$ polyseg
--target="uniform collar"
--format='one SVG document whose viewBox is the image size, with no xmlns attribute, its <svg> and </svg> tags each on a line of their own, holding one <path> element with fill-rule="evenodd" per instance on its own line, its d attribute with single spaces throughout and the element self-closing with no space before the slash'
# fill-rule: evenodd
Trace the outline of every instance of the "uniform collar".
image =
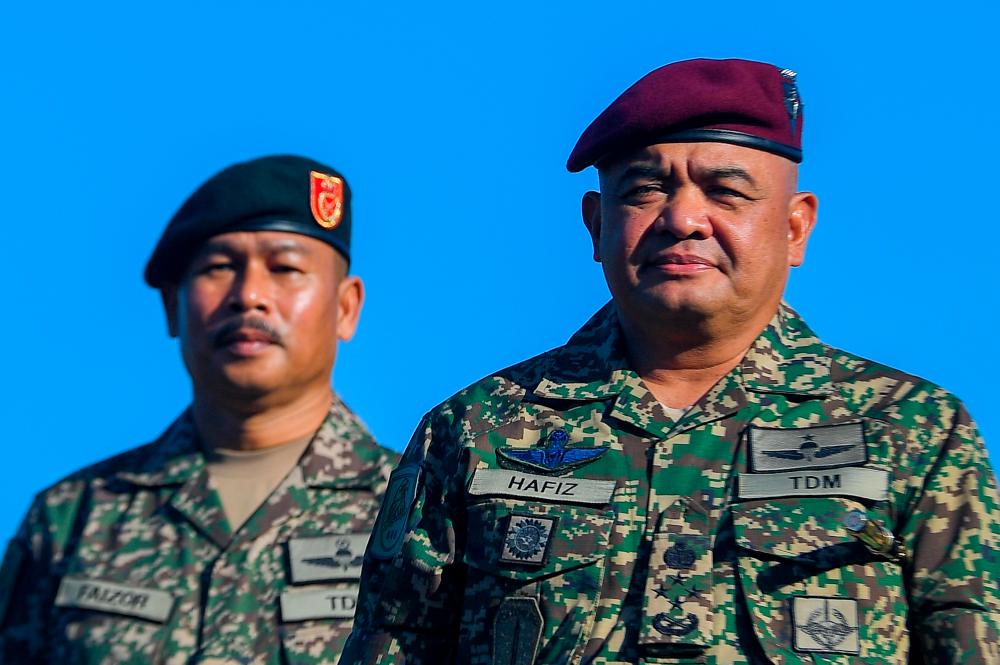
<svg viewBox="0 0 1000 665">
<path fill-rule="evenodd" d="M 338 396 L 334 395 L 333 401 L 324 421 L 306 449 L 299 463 L 303 484 L 312 487 L 370 487 L 377 483 L 381 453 L 373 438 L 359 418 L 348 408 Z M 148 453 L 139 464 L 118 472 L 115 477 L 134 484 L 146 486 L 180 485 L 201 474 L 206 468 L 205 457 L 198 440 L 189 408 L 147 449 Z"/>
<path fill-rule="evenodd" d="M 782 302 L 777 312 L 752 345 L 736 370 L 740 381 L 748 391 L 822 396 L 830 393 L 830 359 L 827 348 L 817 337 L 798 314 L 786 303 Z M 627 364 L 616 307 L 610 302 L 600 310 L 557 352 L 555 360 L 532 393 L 541 397 L 574 400 L 604 399 L 619 394 L 640 379 Z"/>
</svg>

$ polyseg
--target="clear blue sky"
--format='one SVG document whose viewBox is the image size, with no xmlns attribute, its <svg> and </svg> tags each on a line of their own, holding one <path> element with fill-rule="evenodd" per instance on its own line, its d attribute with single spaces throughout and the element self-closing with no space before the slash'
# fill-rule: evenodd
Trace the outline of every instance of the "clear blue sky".
<svg viewBox="0 0 1000 665">
<path fill-rule="evenodd" d="M 996 408 L 998 244 L 995 30 L 998 11 L 989 4 L 946 3 L 949 13 L 920 13 L 912 3 L 830 4 L 818 11 L 802 3 L 567 2 L 563 3 L 332 3 L 316 2 L 6 3 L 0 14 L 0 53 L 3 226 L 4 455 L 0 540 L 12 533 L 32 494 L 78 467 L 154 438 L 184 407 L 191 393 L 174 341 L 167 338 L 158 296 L 141 282 L 141 270 L 168 217 L 196 185 L 224 165 L 258 155 L 289 152 L 310 155 L 345 172 L 354 189 L 354 268 L 367 281 L 369 296 L 357 339 L 341 349 L 334 384 L 385 444 L 400 449 L 423 412 L 481 375 L 561 343 L 609 297 L 579 218 L 579 196 L 597 183 L 594 172 L 570 175 L 564 161 L 580 132 L 618 93 L 656 65 L 691 57 L 747 57 L 798 70 L 805 107 L 805 154 L 800 185 L 820 195 L 820 219 L 805 266 L 794 272 L 787 297 L 826 341 L 934 380 L 964 398 L 987 436 L 995 464 L 1000 452 L 1000 417 Z"/>
</svg>

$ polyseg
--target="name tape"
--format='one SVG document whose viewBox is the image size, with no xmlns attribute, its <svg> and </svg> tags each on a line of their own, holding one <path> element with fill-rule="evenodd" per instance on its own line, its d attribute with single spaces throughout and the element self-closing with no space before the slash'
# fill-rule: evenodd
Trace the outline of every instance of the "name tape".
<svg viewBox="0 0 1000 665">
<path fill-rule="evenodd" d="M 61 581 L 55 601 L 55 606 L 89 609 L 136 617 L 161 623 L 168 619 L 174 603 L 174 597 L 169 593 L 164 591 L 123 585 L 99 580 L 65 577 Z"/>
<path fill-rule="evenodd" d="M 473 496 L 505 496 L 538 500 L 560 503 L 576 503 L 594 505 L 605 505 L 610 501 L 616 485 L 615 481 L 577 478 L 558 478 L 515 471 L 498 469 L 483 469 L 475 472 L 467 492 Z"/>
<path fill-rule="evenodd" d="M 306 590 L 288 590 L 281 593 L 280 602 L 282 618 L 283 622 L 294 622 L 312 619 L 333 618 L 350 619 L 354 616 L 358 598 L 358 586 L 354 585 L 348 588 L 340 589 Z"/>
<path fill-rule="evenodd" d="M 846 467 L 822 471 L 809 471 L 739 474 L 738 493 L 740 499 L 755 499 L 794 496 L 849 496 L 877 501 L 888 500 L 889 473 L 884 470 L 861 467 Z"/>
</svg>

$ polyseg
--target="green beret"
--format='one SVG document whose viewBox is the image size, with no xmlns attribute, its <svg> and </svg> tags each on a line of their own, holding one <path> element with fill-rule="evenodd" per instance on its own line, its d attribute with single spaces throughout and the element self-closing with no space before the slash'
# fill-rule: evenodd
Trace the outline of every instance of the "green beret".
<svg viewBox="0 0 1000 665">
<path fill-rule="evenodd" d="M 186 200 L 167 225 L 145 268 L 145 282 L 156 288 L 178 282 L 201 243 L 213 236 L 234 231 L 282 231 L 306 235 L 328 243 L 350 262 L 351 210 L 351 193 L 346 179 L 334 169 L 310 159 L 297 156 L 269 156 L 233 165 L 216 174 L 202 185 Z"/>
</svg>

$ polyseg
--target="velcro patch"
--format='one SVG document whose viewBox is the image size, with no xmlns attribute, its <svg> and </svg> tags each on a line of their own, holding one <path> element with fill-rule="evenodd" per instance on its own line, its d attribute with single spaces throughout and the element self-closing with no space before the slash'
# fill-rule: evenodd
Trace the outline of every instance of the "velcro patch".
<svg viewBox="0 0 1000 665">
<path fill-rule="evenodd" d="M 512 515 L 509 520 L 507 530 L 504 538 L 500 561 L 509 563 L 542 565 L 545 561 L 552 531 L 556 522 L 555 518 L 530 515 Z"/>
<path fill-rule="evenodd" d="M 374 558 L 382 560 L 392 559 L 399 551 L 404 539 L 410 513 L 415 499 L 417 485 L 421 470 L 419 464 L 414 464 L 395 468 L 390 478 L 372 535 L 369 552 Z"/>
<path fill-rule="evenodd" d="M 56 606 L 88 609 L 135 617 L 161 623 L 165 622 L 170 615 L 174 602 L 173 596 L 165 591 L 125 585 L 100 580 L 66 577 L 61 580 L 55 601 Z"/>
<path fill-rule="evenodd" d="M 359 533 L 307 538 L 297 538 L 289 540 L 288 547 L 292 583 L 296 584 L 319 581 L 343 579 L 359 579 L 361 573 L 365 548 L 369 539 L 369 534 Z"/>
<path fill-rule="evenodd" d="M 755 499 L 800 496 L 847 496 L 877 501 L 888 500 L 889 473 L 884 470 L 865 467 L 845 467 L 830 470 L 739 474 L 738 485 L 738 495 L 740 499 Z"/>
<path fill-rule="evenodd" d="M 282 592 L 280 599 L 282 621 L 287 622 L 294 622 L 312 619 L 333 618 L 349 619 L 354 617 L 357 602 L 359 589 L 356 584 L 348 588 L 312 590 L 313 589 L 293 589 Z"/>
<path fill-rule="evenodd" d="M 792 429 L 778 429 L 751 427 L 748 433 L 750 472 L 760 472 L 831 468 L 841 466 L 865 464 L 868 460 L 863 422 Z"/>
<path fill-rule="evenodd" d="M 473 496 L 505 496 L 523 499 L 534 499 L 557 503 L 573 503 L 593 505 L 606 505 L 610 500 L 615 488 L 615 481 L 574 478 L 554 478 L 547 476 L 509 470 L 495 469 L 482 469 L 476 471 L 469 485 L 468 493 Z"/>
<path fill-rule="evenodd" d="M 814 652 L 860 654 L 859 626 L 857 601 L 852 599 L 802 596 L 792 597 L 792 614 L 794 629 L 794 649 L 801 652 Z"/>
</svg>

